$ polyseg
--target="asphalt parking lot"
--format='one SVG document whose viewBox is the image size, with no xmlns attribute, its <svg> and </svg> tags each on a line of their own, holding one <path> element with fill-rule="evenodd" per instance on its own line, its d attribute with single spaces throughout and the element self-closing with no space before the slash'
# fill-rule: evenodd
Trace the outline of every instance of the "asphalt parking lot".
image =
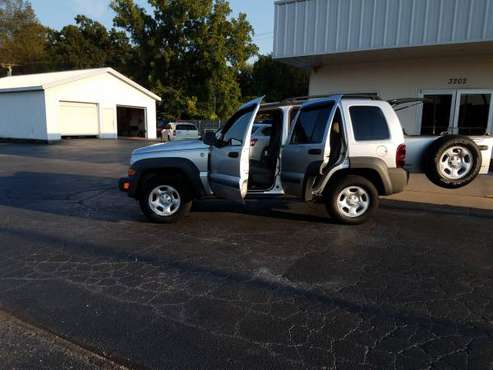
<svg viewBox="0 0 493 370">
<path fill-rule="evenodd" d="M 147 224 L 135 202 L 116 190 L 116 179 L 126 173 L 129 152 L 143 142 L 82 140 L 53 145 L 0 144 L 0 311 L 57 340 L 43 342 L 42 346 L 68 347 L 57 351 L 53 361 L 62 358 L 79 368 L 96 366 L 87 357 L 88 352 L 106 363 L 97 367 L 162 368 L 283 368 L 390 369 L 493 369 L 493 212 L 474 213 L 434 206 L 412 206 L 386 201 L 370 224 L 354 227 L 340 226 L 321 216 L 323 209 L 295 202 L 250 200 L 246 206 L 215 200 L 199 201 L 184 222 L 171 226 Z M 10 337 L 10 341 L 0 340 L 0 361 L 10 367 L 53 367 L 53 362 L 39 362 L 44 351 L 32 344 L 23 348 L 31 354 L 27 363 L 23 349 L 15 357 L 11 349 L 16 338 L 25 340 L 25 330 L 10 329 L 0 314 L 0 338 Z"/>
</svg>

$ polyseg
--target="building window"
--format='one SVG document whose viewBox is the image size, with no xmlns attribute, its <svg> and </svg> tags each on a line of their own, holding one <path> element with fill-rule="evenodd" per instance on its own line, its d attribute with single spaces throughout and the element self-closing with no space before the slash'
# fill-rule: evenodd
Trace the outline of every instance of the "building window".
<svg viewBox="0 0 493 370">
<path fill-rule="evenodd" d="M 381 109 L 377 107 L 367 106 L 353 106 L 349 108 L 354 135 L 356 141 L 386 140 L 390 138 L 390 133 L 386 119 Z"/>
<path fill-rule="evenodd" d="M 491 94 L 460 94 L 460 105 L 458 123 L 458 133 L 461 135 L 485 135 L 487 131 L 490 112 Z"/>
<path fill-rule="evenodd" d="M 291 144 L 311 144 L 322 143 L 327 125 L 334 105 L 334 103 L 328 103 L 330 104 L 325 104 L 310 106 L 302 110 L 296 122 L 291 140 Z"/>
<path fill-rule="evenodd" d="M 421 135 L 428 136 L 435 136 L 448 131 L 450 124 L 452 111 L 453 95 L 451 94 L 441 94 L 439 95 L 424 95 L 424 99 L 426 99 L 423 105 Z"/>
</svg>

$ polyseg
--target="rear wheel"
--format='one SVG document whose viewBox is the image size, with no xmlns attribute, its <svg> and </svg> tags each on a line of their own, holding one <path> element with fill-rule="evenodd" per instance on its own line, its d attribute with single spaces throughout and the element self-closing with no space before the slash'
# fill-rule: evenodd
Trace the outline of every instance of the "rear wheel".
<svg viewBox="0 0 493 370">
<path fill-rule="evenodd" d="M 139 201 L 141 209 L 145 216 L 151 221 L 157 223 L 175 223 L 184 217 L 190 210 L 192 203 L 192 196 L 185 181 L 180 177 L 169 177 L 155 176 L 146 181 L 141 195 Z"/>
<path fill-rule="evenodd" d="M 330 187 L 326 194 L 326 207 L 331 217 L 341 223 L 353 225 L 365 223 L 378 207 L 379 203 L 378 191 L 370 181 L 360 176 L 350 175 L 336 181 Z"/>
</svg>

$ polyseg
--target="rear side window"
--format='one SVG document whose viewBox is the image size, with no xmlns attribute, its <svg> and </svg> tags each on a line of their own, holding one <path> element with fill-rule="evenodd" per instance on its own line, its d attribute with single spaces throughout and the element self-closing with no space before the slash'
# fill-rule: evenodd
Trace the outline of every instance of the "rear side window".
<svg viewBox="0 0 493 370">
<path fill-rule="evenodd" d="M 292 144 L 303 144 L 322 143 L 325 131 L 334 103 L 327 104 L 322 104 L 308 107 L 302 110 L 295 124 L 293 135 L 291 141 Z"/>
<path fill-rule="evenodd" d="M 381 109 L 377 107 L 367 106 L 353 106 L 349 108 L 355 139 L 357 141 L 364 141 L 383 140 L 390 139 L 390 133 L 386 119 Z"/>
<path fill-rule="evenodd" d="M 177 125 L 176 128 L 176 130 L 180 130 L 191 131 L 196 130 L 198 129 L 194 126 L 190 125 Z"/>
</svg>

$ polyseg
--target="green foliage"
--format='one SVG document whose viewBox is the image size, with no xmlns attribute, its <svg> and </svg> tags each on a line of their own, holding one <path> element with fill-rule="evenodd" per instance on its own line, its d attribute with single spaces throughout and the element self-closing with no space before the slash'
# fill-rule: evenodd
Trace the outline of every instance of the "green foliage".
<svg viewBox="0 0 493 370">
<path fill-rule="evenodd" d="M 60 31 L 50 31 L 48 53 L 53 69 L 57 70 L 78 69 L 105 67 L 113 67 L 123 72 L 131 72 L 125 69 L 126 64 L 133 56 L 133 51 L 128 39 L 124 32 L 120 32 L 113 29 L 109 31 L 100 23 L 80 15 L 75 18 L 75 25 L 70 25 L 66 26 Z"/>
<path fill-rule="evenodd" d="M 244 69 L 241 78 L 241 87 L 245 96 L 255 96 L 266 95 L 266 101 L 279 101 L 285 98 L 297 96 L 304 96 L 308 94 L 309 74 L 308 72 L 273 60 L 272 56 L 260 56 L 253 66 Z"/>
<path fill-rule="evenodd" d="M 257 47 L 252 43 L 253 29 L 242 13 L 236 18 L 231 18 L 231 9 L 227 0 L 148 0 L 154 14 L 149 14 L 132 0 L 112 0 L 112 7 L 116 14 L 114 24 L 128 33 L 139 58 L 134 60 L 136 73 L 133 77 L 163 97 L 161 110 L 167 115 L 176 118 L 199 118 L 210 119 L 225 118 L 230 115 L 240 102 L 241 96 L 239 81 L 240 71 L 257 51 Z"/>
<path fill-rule="evenodd" d="M 261 56 L 253 66 L 247 62 L 257 54 L 258 49 L 252 41 L 253 30 L 244 13 L 233 18 L 228 0 L 147 0 L 151 8 L 150 14 L 133 0 L 112 0 L 111 6 L 115 12 L 114 27 L 109 30 L 102 24 L 80 15 L 75 18 L 75 24 L 66 26 L 59 31 L 47 29 L 39 23 L 29 2 L 25 0 L 0 0 L 0 63 L 17 64 L 16 73 L 104 67 L 112 67 L 127 75 L 164 98 L 158 111 L 161 117 L 172 119 L 225 119 L 236 109 L 240 102 L 261 95 L 267 95 L 267 101 L 280 100 L 287 96 L 306 95 L 308 88 L 308 73 L 272 60 L 271 56 Z"/>
<path fill-rule="evenodd" d="M 39 23 L 29 2 L 24 0 L 0 0 L 0 64 L 20 66 L 21 70 L 24 72 L 36 71 L 43 68 L 42 65 L 45 60 L 45 50 L 47 29 Z"/>
</svg>

